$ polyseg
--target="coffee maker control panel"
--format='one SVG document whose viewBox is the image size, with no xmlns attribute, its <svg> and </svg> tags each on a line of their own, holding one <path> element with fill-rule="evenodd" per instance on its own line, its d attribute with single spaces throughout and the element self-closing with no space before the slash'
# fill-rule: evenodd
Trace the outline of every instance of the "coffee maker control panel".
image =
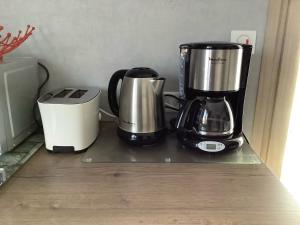
<svg viewBox="0 0 300 225">
<path fill-rule="evenodd" d="M 199 148 L 204 151 L 209 152 L 217 152 L 221 151 L 225 149 L 225 145 L 222 143 L 214 141 L 203 141 L 199 143 L 198 144 L 198 148 Z"/>
</svg>

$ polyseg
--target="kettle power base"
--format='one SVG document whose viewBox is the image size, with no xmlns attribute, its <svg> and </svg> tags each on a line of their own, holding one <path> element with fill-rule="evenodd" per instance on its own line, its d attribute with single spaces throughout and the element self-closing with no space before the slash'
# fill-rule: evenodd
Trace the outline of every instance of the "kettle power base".
<svg viewBox="0 0 300 225">
<path fill-rule="evenodd" d="M 117 130 L 118 136 L 126 142 L 133 145 L 140 146 L 150 146 L 154 145 L 159 144 L 163 141 L 167 133 L 167 129 L 163 129 L 156 132 L 150 133 L 133 133 L 127 132 L 119 128 Z"/>
<path fill-rule="evenodd" d="M 175 132 L 166 136 L 165 140 L 155 145 L 141 147 L 128 144 L 122 140 L 117 135 L 117 125 L 112 122 L 101 122 L 100 130 L 100 134 L 95 142 L 84 155 L 81 162 L 88 163 L 208 163 L 231 164 L 262 164 L 259 158 L 246 141 L 239 149 L 224 151 L 216 153 L 211 153 L 185 148 L 178 140 Z"/>
</svg>

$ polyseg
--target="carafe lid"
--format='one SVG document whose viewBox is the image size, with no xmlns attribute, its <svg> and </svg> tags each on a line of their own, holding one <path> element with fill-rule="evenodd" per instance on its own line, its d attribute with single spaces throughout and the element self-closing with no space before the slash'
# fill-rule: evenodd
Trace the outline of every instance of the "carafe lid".
<svg viewBox="0 0 300 225">
<path fill-rule="evenodd" d="M 158 73 L 154 70 L 150 68 L 144 67 L 135 67 L 137 68 L 133 68 L 127 71 L 125 76 L 127 77 L 134 78 L 154 78 L 158 77 Z"/>
</svg>

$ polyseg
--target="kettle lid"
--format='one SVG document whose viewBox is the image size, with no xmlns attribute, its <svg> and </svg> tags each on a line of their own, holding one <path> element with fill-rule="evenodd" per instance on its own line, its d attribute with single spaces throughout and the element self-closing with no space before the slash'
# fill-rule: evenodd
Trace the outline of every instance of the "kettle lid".
<svg viewBox="0 0 300 225">
<path fill-rule="evenodd" d="M 135 67 L 137 68 L 133 68 L 127 71 L 125 76 L 127 77 L 134 78 L 154 78 L 158 77 L 158 73 L 154 70 L 150 68 L 144 67 Z"/>
</svg>

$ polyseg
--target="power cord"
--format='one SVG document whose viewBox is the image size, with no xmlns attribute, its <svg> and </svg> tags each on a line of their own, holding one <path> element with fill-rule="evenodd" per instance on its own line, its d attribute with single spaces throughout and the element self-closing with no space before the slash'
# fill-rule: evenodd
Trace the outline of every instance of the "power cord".
<svg viewBox="0 0 300 225">
<path fill-rule="evenodd" d="M 180 111 L 180 109 L 184 103 L 184 99 L 183 99 L 171 94 L 164 94 L 164 97 L 169 97 L 174 99 L 178 102 L 179 108 L 175 106 L 168 103 L 165 103 L 165 108 L 167 108 L 175 111 L 178 112 Z M 169 121 L 170 125 L 170 128 L 168 128 L 168 134 L 172 134 L 172 133 L 176 132 L 177 128 L 176 129 L 177 118 L 173 118 Z"/>
<path fill-rule="evenodd" d="M 46 78 L 45 79 L 42 83 L 38 88 L 36 97 L 35 102 L 33 108 L 33 115 L 35 122 L 40 129 L 42 128 L 42 124 L 38 117 L 37 113 L 38 111 L 38 105 L 37 101 L 41 94 L 41 92 L 43 88 L 49 80 L 50 76 L 50 74 L 48 68 L 43 64 L 39 62 L 38 61 L 38 65 L 44 70 L 46 74 Z"/>
<path fill-rule="evenodd" d="M 183 100 L 178 97 L 174 95 L 170 94 L 164 94 L 164 97 L 170 97 L 175 99 L 179 102 L 183 102 L 181 101 Z"/>
<path fill-rule="evenodd" d="M 46 78 L 43 83 L 39 86 L 37 94 L 37 98 L 39 98 L 41 93 L 41 91 L 48 81 L 49 81 L 50 75 L 49 71 L 46 66 L 39 62 L 38 61 L 38 65 L 44 70 L 46 74 Z"/>
<path fill-rule="evenodd" d="M 110 117 L 115 118 L 117 118 L 117 116 L 116 116 L 113 114 L 112 114 L 101 108 L 99 108 L 99 112 L 101 112 L 105 114 Z"/>
<path fill-rule="evenodd" d="M 174 99 L 178 102 L 179 106 L 179 108 L 175 107 L 175 106 L 168 103 L 165 103 L 165 108 L 167 108 L 175 111 L 179 111 L 181 106 L 183 105 L 184 101 L 184 99 L 182 99 L 174 95 L 170 94 L 164 94 L 164 97 L 169 97 Z"/>
<path fill-rule="evenodd" d="M 165 103 L 165 108 L 167 108 L 175 111 L 179 111 L 179 109 L 168 103 Z"/>
<path fill-rule="evenodd" d="M 250 144 L 250 143 L 245 134 L 243 133 L 245 132 L 242 133 L 247 143 Z"/>
</svg>

